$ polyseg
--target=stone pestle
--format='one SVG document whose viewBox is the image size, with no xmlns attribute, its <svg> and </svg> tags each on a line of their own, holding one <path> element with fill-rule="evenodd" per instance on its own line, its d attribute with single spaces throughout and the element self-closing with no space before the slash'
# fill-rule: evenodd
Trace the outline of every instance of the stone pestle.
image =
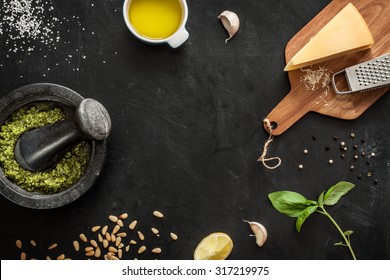
<svg viewBox="0 0 390 280">
<path fill-rule="evenodd" d="M 111 120 L 107 110 L 100 102 L 90 98 L 86 98 L 77 107 L 74 115 L 62 121 L 53 124 L 30 130 L 21 135 L 15 146 L 15 160 L 25 169 L 35 172 L 43 171 L 49 169 L 62 159 L 65 154 L 82 140 L 102 140 L 108 137 L 111 131 Z"/>
</svg>

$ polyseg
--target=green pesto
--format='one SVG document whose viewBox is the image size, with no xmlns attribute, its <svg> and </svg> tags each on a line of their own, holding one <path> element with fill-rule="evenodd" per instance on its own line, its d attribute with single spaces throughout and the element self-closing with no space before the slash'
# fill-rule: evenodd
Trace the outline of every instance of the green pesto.
<svg viewBox="0 0 390 280">
<path fill-rule="evenodd" d="M 84 173 L 89 160 L 89 147 L 87 143 L 83 141 L 67 153 L 62 160 L 55 165 L 52 169 L 41 172 L 33 172 L 22 168 L 17 162 L 14 157 L 14 151 L 15 145 L 19 137 L 25 132 L 34 128 L 40 127 L 66 119 L 66 116 L 62 109 L 51 104 L 47 103 L 35 103 L 32 105 L 28 105 L 17 110 L 9 117 L 1 127 L 0 132 L 0 166 L 8 179 L 27 191 L 34 192 L 38 192 L 47 194 L 60 192 L 72 186 Z"/>
</svg>

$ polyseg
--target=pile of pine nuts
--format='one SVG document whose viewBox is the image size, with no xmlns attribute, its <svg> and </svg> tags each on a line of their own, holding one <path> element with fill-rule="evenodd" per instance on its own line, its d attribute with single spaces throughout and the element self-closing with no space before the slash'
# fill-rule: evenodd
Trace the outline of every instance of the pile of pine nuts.
<svg viewBox="0 0 390 280">
<path fill-rule="evenodd" d="M 98 225 L 92 226 L 87 234 L 81 233 L 78 238 L 73 241 L 73 248 L 75 252 L 79 252 L 82 250 L 87 259 L 97 259 L 114 260 L 127 259 L 126 253 L 127 253 L 134 247 L 139 257 L 145 252 L 148 251 L 157 255 L 163 252 L 161 247 L 150 247 L 146 242 L 144 233 L 140 229 L 138 221 L 135 218 L 127 223 L 128 219 L 128 213 L 124 213 L 117 216 L 112 214 L 108 218 L 108 224 L 102 226 Z M 20 252 L 20 259 L 23 260 L 27 259 L 27 254 L 23 247 L 22 240 L 16 240 L 16 245 Z M 156 227 L 151 227 L 150 230 L 156 238 L 160 237 L 160 230 Z M 159 211 L 154 211 L 153 216 L 158 219 L 163 219 L 164 215 Z M 72 258 L 63 254 L 59 254 L 56 258 L 58 260 L 68 260 Z M 170 231 L 169 236 L 172 241 L 176 241 L 178 237 L 176 233 Z M 47 248 L 50 251 L 58 247 L 58 243 L 54 243 Z M 36 248 L 36 242 L 31 239 L 30 244 Z M 47 255 L 46 259 L 48 260 L 53 259 Z M 30 257 L 29 257 L 29 259 L 35 259 Z"/>
</svg>

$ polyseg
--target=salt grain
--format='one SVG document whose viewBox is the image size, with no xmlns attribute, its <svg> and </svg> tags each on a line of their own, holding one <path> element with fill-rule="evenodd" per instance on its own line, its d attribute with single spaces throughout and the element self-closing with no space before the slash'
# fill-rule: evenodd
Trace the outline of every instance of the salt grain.
<svg viewBox="0 0 390 280">
<path fill-rule="evenodd" d="M 2 0 L 2 12 L 0 15 L 0 34 L 6 34 L 7 38 L 5 41 L 5 45 L 10 48 L 9 51 L 16 53 L 20 51 L 27 52 L 34 50 L 40 43 L 49 47 L 49 48 L 54 46 L 53 41 L 53 36 L 56 36 L 60 42 L 59 31 L 54 31 L 58 21 L 58 19 L 49 13 L 54 10 L 50 0 L 43 1 L 41 0 L 14 0 L 8 1 Z"/>
</svg>

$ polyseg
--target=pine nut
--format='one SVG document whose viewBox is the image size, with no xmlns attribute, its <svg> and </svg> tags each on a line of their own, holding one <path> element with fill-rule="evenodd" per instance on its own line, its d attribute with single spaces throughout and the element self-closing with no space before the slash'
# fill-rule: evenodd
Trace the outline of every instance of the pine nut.
<svg viewBox="0 0 390 280">
<path fill-rule="evenodd" d="M 156 236 L 159 232 L 159 230 L 153 227 L 152 226 L 151 230 Z"/>
<path fill-rule="evenodd" d="M 80 234 L 79 236 L 80 238 L 83 242 L 87 242 L 87 239 L 85 235 L 84 234 Z"/>
<path fill-rule="evenodd" d="M 122 249 L 119 249 L 118 252 L 118 258 L 121 259 L 122 259 Z"/>
<path fill-rule="evenodd" d="M 79 242 L 75 240 L 74 242 L 73 240 L 73 246 L 76 252 L 77 251 L 78 252 L 80 248 Z"/>
<path fill-rule="evenodd" d="M 128 245 L 125 247 L 125 251 L 128 252 L 129 252 L 130 248 L 130 245 Z"/>
<path fill-rule="evenodd" d="M 114 247 L 110 246 L 108 249 L 109 252 L 113 252 L 116 253 L 118 250 Z"/>
<path fill-rule="evenodd" d="M 132 221 L 129 225 L 129 229 L 132 230 L 136 227 L 137 223 L 137 220 Z"/>
<path fill-rule="evenodd" d="M 125 232 L 121 232 L 116 235 L 123 238 L 127 236 L 127 233 Z"/>
<path fill-rule="evenodd" d="M 133 245 L 137 244 L 138 243 L 134 240 L 131 240 L 129 243 Z"/>
<path fill-rule="evenodd" d="M 109 216 L 109 220 L 115 223 L 117 222 L 118 218 L 117 216 L 111 215 Z"/>
<path fill-rule="evenodd" d="M 100 226 L 96 226 L 92 227 L 92 232 L 96 232 L 102 227 Z"/>
<path fill-rule="evenodd" d="M 110 242 L 111 240 L 111 234 L 107 232 L 106 232 L 105 236 L 106 240 Z"/>
<path fill-rule="evenodd" d="M 98 247 L 98 245 L 96 241 L 94 240 L 90 240 L 90 244 L 94 247 L 96 247 L 94 248 Z"/>
<path fill-rule="evenodd" d="M 118 216 L 120 217 L 118 218 L 122 219 L 126 219 L 128 216 L 128 214 L 126 213 L 124 213 Z"/>
<path fill-rule="evenodd" d="M 106 225 L 102 228 L 102 232 L 101 232 L 103 236 L 106 235 L 108 228 L 108 226 Z"/>
<path fill-rule="evenodd" d="M 94 247 L 85 247 L 85 252 L 89 252 L 94 250 Z"/>
<path fill-rule="evenodd" d="M 139 254 L 143 253 L 146 249 L 146 246 L 141 246 L 138 251 L 138 255 Z"/>
<path fill-rule="evenodd" d="M 154 248 L 152 251 L 152 252 L 157 254 L 161 253 L 162 249 L 161 251 L 161 248 Z"/>
<path fill-rule="evenodd" d="M 101 234 L 99 232 L 98 236 L 98 240 L 100 243 L 103 242 L 103 238 Z"/>
<path fill-rule="evenodd" d="M 35 240 L 31 240 L 30 243 L 32 246 L 36 247 L 36 241 Z"/>
<path fill-rule="evenodd" d="M 115 245 L 116 243 L 117 248 L 121 242 L 122 238 L 121 240 L 121 237 L 117 237 L 116 240 Z"/>
<path fill-rule="evenodd" d="M 144 240 L 145 238 L 143 234 L 141 233 L 143 232 L 137 231 L 138 235 L 140 240 Z"/>
<path fill-rule="evenodd" d="M 121 243 L 118 245 L 118 249 L 120 249 L 124 247 L 124 245 L 125 244 Z"/>
<path fill-rule="evenodd" d="M 154 211 L 153 214 L 154 216 L 159 218 L 163 218 L 165 216 L 159 211 Z"/>
<path fill-rule="evenodd" d="M 46 256 L 46 260 L 51 260 L 50 256 Z"/>
<path fill-rule="evenodd" d="M 112 233 L 113 234 L 115 234 L 119 231 L 120 227 L 119 225 L 116 225 L 113 230 Z"/>
<path fill-rule="evenodd" d="M 117 224 L 118 225 L 121 227 L 125 226 L 124 225 L 122 221 L 123 220 L 118 219 Z"/>
<path fill-rule="evenodd" d="M 116 241 L 116 237 L 115 234 L 112 233 L 111 236 L 111 241 L 114 242 Z"/>
<path fill-rule="evenodd" d="M 20 259 L 22 260 L 26 260 L 26 253 L 25 252 L 21 252 Z"/>
<path fill-rule="evenodd" d="M 16 240 L 16 245 L 18 249 L 21 249 L 22 247 L 22 241 L 20 240 Z"/>
<path fill-rule="evenodd" d="M 57 259 L 58 260 L 64 260 L 65 258 L 65 254 L 62 254 L 58 256 Z"/>
<path fill-rule="evenodd" d="M 171 232 L 170 235 L 171 239 L 173 240 L 177 240 L 178 238 L 178 237 L 175 233 Z"/>
<path fill-rule="evenodd" d="M 85 253 L 85 256 L 89 256 L 88 257 L 96 255 L 94 254 L 96 253 L 92 250 L 93 251 L 89 251 Z"/>
<path fill-rule="evenodd" d="M 108 240 L 104 239 L 103 242 L 103 247 L 106 248 L 107 248 L 109 244 Z"/>
<path fill-rule="evenodd" d="M 58 245 L 59 244 L 55 243 L 53 244 L 47 248 L 49 249 L 47 250 L 51 250 L 57 247 Z"/>
<path fill-rule="evenodd" d="M 99 258 L 101 255 L 101 251 L 99 247 L 97 247 L 94 255 L 96 257 L 94 258 Z"/>
</svg>

